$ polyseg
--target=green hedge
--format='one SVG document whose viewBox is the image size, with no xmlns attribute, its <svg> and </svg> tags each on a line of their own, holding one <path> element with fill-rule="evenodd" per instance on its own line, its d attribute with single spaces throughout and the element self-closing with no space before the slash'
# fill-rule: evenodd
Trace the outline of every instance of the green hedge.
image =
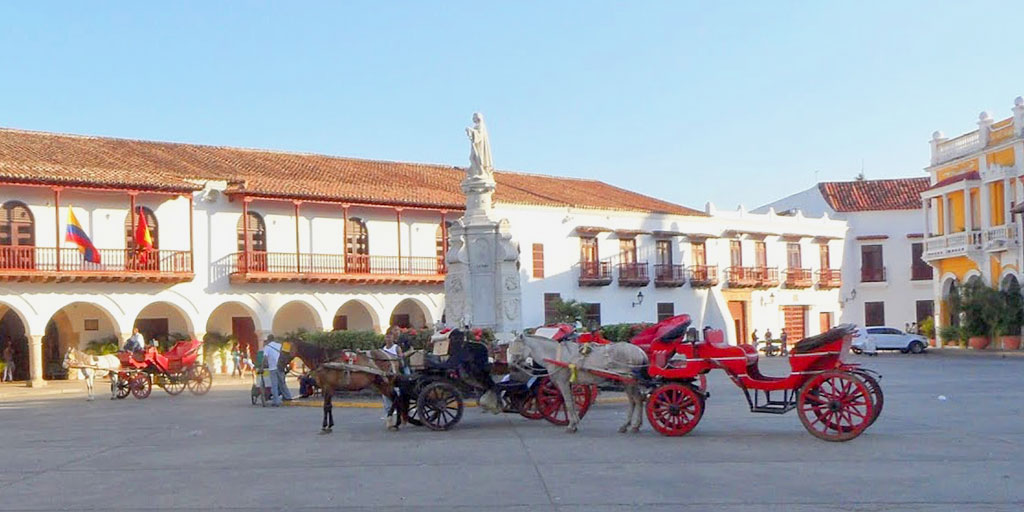
<svg viewBox="0 0 1024 512">
<path fill-rule="evenodd" d="M 601 334 L 607 339 L 614 342 L 629 341 L 639 333 L 654 324 L 648 323 L 621 323 L 619 324 L 612 324 L 601 326 L 600 329 Z"/>
<path fill-rule="evenodd" d="M 301 338 L 303 341 L 327 348 L 337 350 L 367 350 L 381 348 L 384 343 L 384 335 L 371 331 L 347 330 L 338 330 L 340 331 L 318 332 L 306 332 L 302 333 Z"/>
<path fill-rule="evenodd" d="M 118 342 L 118 338 L 112 335 L 107 337 L 102 338 L 88 342 L 84 351 L 85 352 L 92 355 L 102 355 L 113 354 L 117 352 L 119 347 Z"/>
</svg>

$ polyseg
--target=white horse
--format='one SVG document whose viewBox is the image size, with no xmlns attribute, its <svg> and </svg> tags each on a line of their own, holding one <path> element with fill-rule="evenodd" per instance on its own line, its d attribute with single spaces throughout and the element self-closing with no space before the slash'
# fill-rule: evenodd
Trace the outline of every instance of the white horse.
<svg viewBox="0 0 1024 512">
<path fill-rule="evenodd" d="M 94 390 L 94 381 L 98 372 L 106 371 L 111 379 L 111 400 L 116 398 L 118 379 L 117 375 L 120 368 L 120 362 L 116 355 L 109 355 L 93 356 L 80 351 L 73 347 L 69 347 L 64 357 L 62 365 L 64 369 L 78 369 L 86 380 L 88 396 L 87 400 L 91 401 L 95 399 Z"/>
<path fill-rule="evenodd" d="M 648 358 L 642 349 L 629 343 L 614 343 L 605 345 L 591 344 L 581 351 L 581 344 L 568 341 L 556 341 L 545 337 L 530 335 L 521 335 L 512 342 L 507 350 L 510 365 L 522 367 L 528 355 L 547 369 L 549 377 L 562 394 L 569 419 L 567 432 L 575 433 L 580 420 L 571 389 L 573 383 L 586 385 L 616 382 L 624 384 L 629 406 L 626 423 L 619 428 L 619 432 L 625 433 L 631 426 L 636 433 L 642 425 L 644 396 L 633 372 L 648 367 Z M 622 376 L 623 380 L 601 376 L 606 375 Z M 598 373 L 589 372 L 595 369 Z M 562 362 L 557 364 L 549 361 Z"/>
</svg>

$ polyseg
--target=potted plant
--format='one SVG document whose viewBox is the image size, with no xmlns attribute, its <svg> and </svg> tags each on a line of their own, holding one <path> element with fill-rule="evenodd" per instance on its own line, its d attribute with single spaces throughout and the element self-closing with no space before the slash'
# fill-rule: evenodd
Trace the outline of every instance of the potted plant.
<svg viewBox="0 0 1024 512">
<path fill-rule="evenodd" d="M 925 319 L 919 324 L 919 333 L 929 339 L 929 343 L 931 347 L 935 347 L 936 343 L 935 334 L 934 317 L 930 316 Z"/>
<path fill-rule="evenodd" d="M 960 344 L 964 338 L 964 330 L 959 326 L 948 325 L 939 327 L 939 337 L 943 345 L 947 345 Z"/>
<path fill-rule="evenodd" d="M 1020 287 L 1016 280 L 1013 280 L 1007 288 L 1001 292 L 1003 310 L 1000 325 L 1002 348 L 1005 350 L 1019 350 L 1021 342 L 1021 328 L 1024 323 L 1024 297 L 1022 297 Z"/>
<path fill-rule="evenodd" d="M 229 351 L 233 338 L 216 332 L 209 332 L 203 338 L 203 343 L 204 357 L 206 364 L 215 370 L 219 368 L 221 373 L 227 373 L 227 361 L 229 357 Z"/>
<path fill-rule="evenodd" d="M 978 279 L 970 281 L 965 285 L 962 298 L 963 321 L 963 327 L 968 337 L 968 343 L 971 348 L 978 350 L 985 349 L 990 343 L 993 336 L 998 330 L 1003 313 L 1002 298 L 997 291 L 989 287 Z"/>
</svg>

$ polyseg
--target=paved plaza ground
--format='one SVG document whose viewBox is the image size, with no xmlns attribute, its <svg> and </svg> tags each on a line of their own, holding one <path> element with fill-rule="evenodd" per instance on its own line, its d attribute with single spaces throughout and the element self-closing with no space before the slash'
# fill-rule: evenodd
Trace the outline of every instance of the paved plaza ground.
<svg viewBox="0 0 1024 512">
<path fill-rule="evenodd" d="M 249 406 L 248 387 L 237 379 L 229 386 L 221 379 L 209 395 L 170 397 L 157 388 L 148 400 L 90 401 L 64 394 L 42 399 L 0 399 L 0 510 L 381 510 L 396 509 L 473 510 L 706 510 L 803 512 L 837 510 L 1022 510 L 1024 501 L 1024 359 L 932 353 L 921 356 L 890 354 L 859 360 L 882 372 L 886 401 L 882 417 L 862 437 L 847 443 L 826 443 L 808 435 L 793 412 L 783 416 L 750 414 L 740 392 L 719 372 L 710 379 L 711 398 L 701 424 L 686 438 L 664 438 L 646 426 L 640 434 L 617 434 L 625 408 L 616 402 L 598 405 L 587 415 L 578 434 L 568 435 L 560 428 L 510 415 L 490 416 L 471 408 L 453 432 L 433 432 L 414 426 L 395 433 L 384 430 L 379 409 L 335 408 L 335 434 L 319 436 L 320 409 L 307 407 L 263 408 Z M 767 360 L 767 373 L 785 373 L 785 360 Z"/>
</svg>

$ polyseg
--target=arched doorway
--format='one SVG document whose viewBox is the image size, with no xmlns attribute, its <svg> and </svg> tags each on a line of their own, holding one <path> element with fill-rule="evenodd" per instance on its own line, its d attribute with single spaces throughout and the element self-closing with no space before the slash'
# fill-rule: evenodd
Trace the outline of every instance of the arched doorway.
<svg viewBox="0 0 1024 512">
<path fill-rule="evenodd" d="M 30 379 L 29 368 L 29 342 L 25 325 L 18 313 L 5 305 L 0 304 L 0 354 L 10 345 L 13 351 L 14 365 L 12 376 L 14 380 L 26 380 Z"/>
<path fill-rule="evenodd" d="M 35 239 L 34 218 L 30 210 L 25 203 L 18 201 L 6 201 L 0 208 L 0 268 L 26 270 L 35 269 Z"/>
<path fill-rule="evenodd" d="M 206 326 L 206 333 L 225 337 L 229 337 L 238 342 L 239 346 L 242 351 L 254 356 L 259 349 L 261 340 L 258 339 L 258 333 L 262 326 L 257 324 L 257 317 L 254 311 L 239 302 L 227 302 L 216 307 L 209 316 Z"/>
<path fill-rule="evenodd" d="M 1018 290 L 1020 289 L 1020 283 L 1015 273 L 1008 273 L 1000 280 L 1000 284 L 999 289 L 1002 291 L 1006 291 L 1014 288 Z"/>
<path fill-rule="evenodd" d="M 176 306 L 167 302 L 155 302 L 148 305 L 140 311 L 135 320 L 133 326 L 138 329 L 147 342 L 154 339 L 159 341 L 162 349 L 166 350 L 177 340 L 190 338 L 194 331 L 188 316 Z"/>
<path fill-rule="evenodd" d="M 376 315 L 370 307 L 358 300 L 350 300 L 341 306 L 337 311 L 335 315 L 332 330 L 354 330 L 373 331 L 380 332 L 380 325 Z"/>
<path fill-rule="evenodd" d="M 396 305 L 391 314 L 389 324 L 391 326 L 396 326 L 404 328 L 424 328 L 433 323 L 433 320 L 425 307 L 418 301 L 414 299 L 404 299 Z"/>
<path fill-rule="evenodd" d="M 95 304 L 82 302 L 76 302 L 64 306 L 53 314 L 48 321 L 42 342 L 42 357 L 43 377 L 48 379 L 69 377 L 61 366 L 64 353 L 69 347 L 99 353 L 109 353 L 116 350 L 121 343 L 119 328 L 112 315 L 105 309 Z"/>
<path fill-rule="evenodd" d="M 960 324 L 958 313 L 960 309 L 960 285 L 958 280 L 954 277 L 947 277 L 942 281 L 941 290 L 941 302 L 943 314 L 941 321 L 941 325 L 946 325 L 959 326 Z"/>
<path fill-rule="evenodd" d="M 312 306 L 302 301 L 293 301 L 284 305 L 275 313 L 273 321 L 272 332 L 275 337 L 283 337 L 291 333 L 302 331 L 321 331 L 322 327 L 319 316 Z"/>
</svg>

